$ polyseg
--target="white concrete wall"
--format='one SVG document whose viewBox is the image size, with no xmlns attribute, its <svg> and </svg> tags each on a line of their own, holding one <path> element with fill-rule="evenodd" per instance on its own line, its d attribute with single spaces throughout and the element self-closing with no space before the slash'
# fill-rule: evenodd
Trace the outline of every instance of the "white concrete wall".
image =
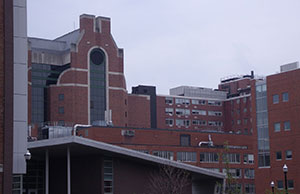
<svg viewBox="0 0 300 194">
<path fill-rule="evenodd" d="M 27 143 L 28 113 L 28 105 L 27 100 L 28 96 L 27 85 L 28 81 L 27 70 L 28 49 L 27 38 L 27 15 L 26 0 L 14 0 L 14 110 L 14 121 L 13 126 L 14 130 L 13 159 L 13 174 L 22 174 L 26 173 L 26 162 L 24 156 L 27 150 Z"/>
</svg>

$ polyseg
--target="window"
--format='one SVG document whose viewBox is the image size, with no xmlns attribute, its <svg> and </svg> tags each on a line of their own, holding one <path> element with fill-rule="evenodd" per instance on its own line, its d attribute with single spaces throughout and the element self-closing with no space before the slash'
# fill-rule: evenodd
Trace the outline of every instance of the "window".
<svg viewBox="0 0 300 194">
<path fill-rule="evenodd" d="M 225 153 L 227 154 L 223 154 L 223 163 L 227 163 L 225 162 L 232 163 L 240 163 L 240 154 L 236 153 Z"/>
<path fill-rule="evenodd" d="M 244 154 L 244 164 L 254 164 L 254 154 Z"/>
<path fill-rule="evenodd" d="M 241 184 L 233 183 L 234 184 L 230 184 L 229 187 L 227 184 L 225 191 L 225 193 L 232 193 L 232 191 L 237 191 L 234 193 L 238 194 L 242 194 L 242 185 Z"/>
<path fill-rule="evenodd" d="M 182 104 L 189 105 L 190 104 L 190 100 L 188 99 L 176 98 L 175 101 L 176 104 Z"/>
<path fill-rule="evenodd" d="M 255 194 L 255 185 L 253 184 L 245 184 L 245 194 Z"/>
<path fill-rule="evenodd" d="M 59 101 L 63 101 L 64 99 L 64 94 L 59 94 L 58 97 Z"/>
<path fill-rule="evenodd" d="M 230 174 L 233 178 L 241 178 L 241 169 L 228 169 L 228 171 L 227 173 L 227 169 L 223 169 L 223 173 L 224 173 L 228 174 L 226 173 Z"/>
<path fill-rule="evenodd" d="M 217 153 L 200 153 L 200 162 L 207 163 L 218 163 L 219 161 L 219 157 Z"/>
<path fill-rule="evenodd" d="M 12 190 L 13 192 L 11 193 L 22 193 L 22 188 L 21 190 L 23 181 L 22 179 L 22 175 L 13 175 L 13 179 Z"/>
<path fill-rule="evenodd" d="M 236 102 L 238 104 L 240 104 L 240 99 L 237 99 Z"/>
<path fill-rule="evenodd" d="M 192 104 L 201 105 L 205 105 L 206 103 L 206 101 L 204 100 L 200 100 L 192 99 Z"/>
<path fill-rule="evenodd" d="M 240 110 L 238 108 L 236 111 L 237 115 L 240 115 Z"/>
<path fill-rule="evenodd" d="M 222 104 L 220 101 L 216 101 L 208 100 L 208 105 L 215 106 L 221 106 Z"/>
<path fill-rule="evenodd" d="M 244 108 L 243 111 L 245 114 L 247 112 L 247 108 Z"/>
<path fill-rule="evenodd" d="M 274 131 L 276 132 L 280 132 L 280 123 L 274 123 Z"/>
<path fill-rule="evenodd" d="M 182 126 L 189 127 L 190 125 L 190 120 L 180 119 L 176 119 L 176 126 L 181 127 Z"/>
<path fill-rule="evenodd" d="M 287 92 L 283 92 L 285 93 L 282 93 L 282 98 L 283 102 L 288 102 L 289 100 L 289 96 Z"/>
<path fill-rule="evenodd" d="M 192 124 L 194 125 L 198 125 L 205 126 L 207 125 L 206 122 L 207 121 L 201 120 L 192 120 Z"/>
<path fill-rule="evenodd" d="M 247 125 L 248 121 L 248 119 L 246 117 L 244 120 L 244 125 Z"/>
<path fill-rule="evenodd" d="M 277 180 L 277 188 L 279 189 L 283 189 L 283 181 L 281 180 Z"/>
<path fill-rule="evenodd" d="M 109 194 L 113 193 L 113 162 L 111 158 L 106 158 L 105 160 L 104 158 L 103 165 L 103 171 L 104 175 L 103 177 L 104 185 L 104 194 Z"/>
<path fill-rule="evenodd" d="M 292 151 L 291 150 L 287 150 L 286 153 L 286 160 L 291 160 L 292 158 Z"/>
<path fill-rule="evenodd" d="M 177 152 L 177 161 L 188 162 L 196 162 L 196 152 Z"/>
<path fill-rule="evenodd" d="M 192 110 L 192 114 L 195 115 L 206 115 L 206 111 L 204 110 Z"/>
<path fill-rule="evenodd" d="M 58 111 L 60 115 L 61 114 L 64 114 L 64 107 L 59 107 Z"/>
<path fill-rule="evenodd" d="M 185 134 L 181 134 L 183 135 L 180 135 L 180 145 L 183 146 L 190 146 L 190 135 Z"/>
<path fill-rule="evenodd" d="M 222 112 L 218 111 L 208 111 L 208 115 L 211 116 L 222 116 Z"/>
<path fill-rule="evenodd" d="M 284 124 L 284 129 L 285 131 L 289 131 L 291 129 L 290 126 L 290 121 L 285 121 Z"/>
<path fill-rule="evenodd" d="M 173 98 L 169 97 L 166 97 L 165 99 L 165 103 L 168 104 L 173 104 Z"/>
<path fill-rule="evenodd" d="M 244 97 L 243 99 L 243 103 L 246 103 L 247 101 L 247 97 Z"/>
<path fill-rule="evenodd" d="M 223 126 L 223 122 L 219 121 L 208 121 L 208 125 L 211 126 Z"/>
<path fill-rule="evenodd" d="M 176 109 L 175 112 L 176 110 L 176 115 L 190 115 L 190 110 L 188 109 Z"/>
<path fill-rule="evenodd" d="M 244 168 L 244 178 L 253 179 L 254 179 L 255 175 L 255 173 L 254 169 L 250 169 L 246 168 L 245 170 Z"/>
<path fill-rule="evenodd" d="M 216 172 L 220 172 L 219 168 L 206 168 L 206 169 Z"/>
<path fill-rule="evenodd" d="M 276 154 L 276 160 L 282 160 L 282 152 L 281 151 L 277 151 Z"/>
<path fill-rule="evenodd" d="M 275 104 L 279 103 L 279 96 L 280 95 L 276 94 L 274 95 L 273 96 L 273 104 Z"/>
<path fill-rule="evenodd" d="M 169 118 L 168 117 L 165 121 L 166 125 L 168 125 L 172 126 L 174 124 L 174 120 Z"/>
<path fill-rule="evenodd" d="M 171 115 L 173 115 L 173 108 L 165 108 L 165 113 Z"/>
<path fill-rule="evenodd" d="M 173 160 L 173 152 L 171 151 L 154 151 L 151 153 L 155 156 L 158 156 L 159 157 Z"/>
<path fill-rule="evenodd" d="M 149 153 L 149 151 L 147 150 L 134 150 L 142 153 L 150 154 Z"/>
<path fill-rule="evenodd" d="M 64 120 L 59 120 L 58 122 L 58 126 L 65 126 L 65 124 Z"/>
<path fill-rule="evenodd" d="M 293 189 L 294 187 L 294 181 L 292 180 L 288 180 L 288 189 Z"/>
<path fill-rule="evenodd" d="M 241 124 L 241 120 L 237 120 L 237 125 L 240 125 Z"/>
</svg>

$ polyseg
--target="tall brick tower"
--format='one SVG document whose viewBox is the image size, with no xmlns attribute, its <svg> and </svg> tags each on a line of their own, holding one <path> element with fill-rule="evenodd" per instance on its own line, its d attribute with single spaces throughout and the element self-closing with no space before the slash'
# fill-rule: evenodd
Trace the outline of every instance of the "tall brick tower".
<svg viewBox="0 0 300 194">
<path fill-rule="evenodd" d="M 31 105 L 29 111 L 29 120 L 31 124 L 44 125 L 50 121 L 50 125 L 68 125 L 72 126 L 77 123 L 98 125 L 111 124 L 118 126 L 127 126 L 128 122 L 127 115 L 127 94 L 123 66 L 123 49 L 118 48 L 111 34 L 110 27 L 110 19 L 103 17 L 97 17 L 85 14 L 80 16 L 80 28 L 62 36 L 54 40 L 48 40 L 36 38 L 29 38 L 29 102 Z"/>
</svg>

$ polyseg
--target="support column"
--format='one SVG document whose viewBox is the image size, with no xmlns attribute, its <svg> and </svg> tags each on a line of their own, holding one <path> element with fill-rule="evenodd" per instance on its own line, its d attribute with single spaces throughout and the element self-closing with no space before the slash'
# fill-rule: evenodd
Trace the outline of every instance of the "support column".
<svg viewBox="0 0 300 194">
<path fill-rule="evenodd" d="M 70 150 L 68 146 L 67 151 L 67 193 L 70 194 L 71 194 L 71 178 L 70 174 L 71 176 L 70 167 Z"/>
<path fill-rule="evenodd" d="M 49 194 L 49 152 L 50 151 L 46 150 L 45 161 L 45 194 Z"/>
</svg>

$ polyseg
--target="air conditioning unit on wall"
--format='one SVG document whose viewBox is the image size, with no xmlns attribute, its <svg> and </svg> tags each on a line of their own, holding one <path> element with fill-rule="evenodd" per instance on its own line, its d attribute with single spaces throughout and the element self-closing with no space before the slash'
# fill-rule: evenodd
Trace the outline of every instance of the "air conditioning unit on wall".
<svg viewBox="0 0 300 194">
<path fill-rule="evenodd" d="M 133 130 L 122 130 L 121 132 L 122 136 L 132 137 L 135 136 L 135 131 Z"/>
</svg>

